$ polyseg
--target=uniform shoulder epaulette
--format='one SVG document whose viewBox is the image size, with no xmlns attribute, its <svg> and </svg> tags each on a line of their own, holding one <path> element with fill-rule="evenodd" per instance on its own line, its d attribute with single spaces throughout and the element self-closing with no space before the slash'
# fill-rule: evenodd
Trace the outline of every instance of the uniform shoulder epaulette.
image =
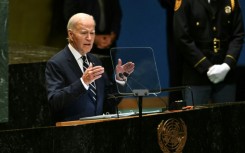
<svg viewBox="0 0 245 153">
<path fill-rule="evenodd" d="M 182 3 L 182 0 L 175 0 L 175 4 L 174 11 L 177 11 L 180 7 Z"/>
<path fill-rule="evenodd" d="M 231 4 L 231 8 L 233 12 L 235 8 L 235 0 L 230 0 Z"/>
</svg>

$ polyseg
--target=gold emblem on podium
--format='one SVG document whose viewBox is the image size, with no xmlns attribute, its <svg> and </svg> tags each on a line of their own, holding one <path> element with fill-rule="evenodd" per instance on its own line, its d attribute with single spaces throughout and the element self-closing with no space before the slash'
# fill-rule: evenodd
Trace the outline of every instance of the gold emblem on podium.
<svg viewBox="0 0 245 153">
<path fill-rule="evenodd" d="M 159 124 L 157 129 L 158 133 L 158 143 L 163 153 L 182 153 L 183 148 L 184 148 L 187 137 L 187 127 L 186 125 L 182 119 L 178 119 L 172 118 L 165 121 L 163 121 Z"/>
</svg>

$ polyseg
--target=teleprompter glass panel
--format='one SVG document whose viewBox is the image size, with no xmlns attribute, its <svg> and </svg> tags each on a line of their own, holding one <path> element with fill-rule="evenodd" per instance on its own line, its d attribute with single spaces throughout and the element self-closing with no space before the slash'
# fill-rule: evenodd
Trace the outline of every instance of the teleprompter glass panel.
<svg viewBox="0 0 245 153">
<path fill-rule="evenodd" d="M 116 75 L 116 66 L 118 63 L 118 59 L 121 59 L 122 63 L 122 65 L 128 62 L 133 62 L 135 66 L 133 72 L 131 73 L 126 73 L 120 74 L 120 77 L 125 78 L 123 82 L 119 83 L 117 83 L 117 88 L 119 93 L 122 94 L 136 95 L 140 94 L 153 94 L 160 93 L 161 88 L 157 69 L 154 54 L 153 49 L 149 47 L 122 47 L 120 48 L 112 48 L 111 51 L 111 57 L 114 70 L 114 74 Z"/>
</svg>

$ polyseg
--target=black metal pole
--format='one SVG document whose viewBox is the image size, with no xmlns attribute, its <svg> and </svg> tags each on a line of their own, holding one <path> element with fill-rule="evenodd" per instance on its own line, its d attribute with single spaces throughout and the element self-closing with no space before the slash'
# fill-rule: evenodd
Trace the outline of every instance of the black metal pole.
<svg viewBox="0 0 245 153">
<path fill-rule="evenodd" d="M 138 98 L 138 102 L 139 114 L 139 152 L 142 153 L 142 106 L 143 96 L 139 96 Z"/>
</svg>

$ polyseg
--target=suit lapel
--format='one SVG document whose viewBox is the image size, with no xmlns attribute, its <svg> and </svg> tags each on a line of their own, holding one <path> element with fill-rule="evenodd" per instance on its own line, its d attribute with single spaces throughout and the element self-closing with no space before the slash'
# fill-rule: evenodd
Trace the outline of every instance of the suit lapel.
<svg viewBox="0 0 245 153">
<path fill-rule="evenodd" d="M 79 78 L 81 77 L 82 71 L 79 66 L 75 58 L 71 52 L 68 47 L 66 47 L 65 52 L 67 59 L 68 63 L 67 61 L 69 67 L 73 70 L 74 74 Z"/>
</svg>

